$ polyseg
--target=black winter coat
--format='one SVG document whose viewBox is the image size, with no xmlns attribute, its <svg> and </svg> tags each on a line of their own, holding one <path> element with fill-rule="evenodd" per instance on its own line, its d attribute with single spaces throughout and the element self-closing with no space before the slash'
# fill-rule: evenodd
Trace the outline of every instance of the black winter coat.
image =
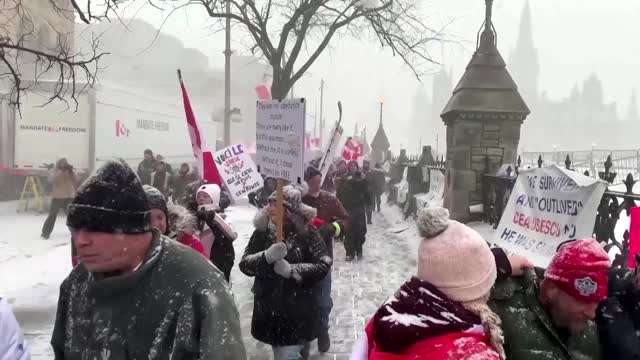
<svg viewBox="0 0 640 360">
<path fill-rule="evenodd" d="M 97 274 L 89 273 L 82 264 L 77 265 L 61 285 L 54 331 L 51 342 L 56 360 L 107 359 L 129 360 L 144 359 L 198 359 L 207 360 L 230 359 L 247 359 L 242 339 L 238 314 L 232 294 L 221 273 L 199 254 L 183 245 L 160 235 L 158 231 L 154 229 L 154 239 L 144 264 L 134 272 L 104 278 Z"/>
<path fill-rule="evenodd" d="M 320 309 L 317 299 L 317 287 L 313 286 L 325 277 L 333 263 L 327 251 L 324 242 L 320 237 L 315 227 L 308 225 L 297 227 L 290 223 L 284 227 L 285 241 L 289 250 L 285 259 L 299 276 L 300 280 L 286 279 L 275 273 L 272 264 L 267 263 L 264 253 L 275 241 L 275 234 L 268 226 L 268 218 L 264 209 L 258 213 L 254 222 L 256 227 L 239 265 L 241 271 L 248 276 L 255 277 L 253 288 L 254 298 L 254 306 L 251 332 L 255 339 L 273 346 L 299 345 L 311 341 L 319 336 Z"/>
<path fill-rule="evenodd" d="M 626 271 L 612 267 L 609 276 L 609 291 L 608 298 L 599 305 L 596 320 L 600 341 L 607 360 L 633 360 L 640 359 L 640 290 L 634 285 L 635 277 L 634 271 Z"/>
<path fill-rule="evenodd" d="M 350 218 L 349 227 L 349 233 L 358 236 L 363 236 L 367 233 L 366 214 L 365 209 L 372 204 L 372 198 L 369 191 L 368 181 L 359 173 L 355 176 L 350 176 L 338 179 L 337 188 L 337 197 L 349 214 Z"/>
</svg>

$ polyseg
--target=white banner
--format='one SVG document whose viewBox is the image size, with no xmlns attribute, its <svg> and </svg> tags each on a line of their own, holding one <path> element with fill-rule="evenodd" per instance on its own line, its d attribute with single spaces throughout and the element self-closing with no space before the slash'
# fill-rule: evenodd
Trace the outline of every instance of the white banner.
<svg viewBox="0 0 640 360">
<path fill-rule="evenodd" d="M 428 193 L 424 194 L 418 194 L 415 196 L 416 202 L 418 208 L 438 207 L 442 207 L 444 198 L 445 179 L 444 175 L 441 170 L 433 169 L 426 167 L 429 173 L 429 189 Z"/>
<path fill-rule="evenodd" d="M 593 179 L 577 173 L 553 165 L 549 167 L 529 169 L 520 172 L 499 224 L 494 244 L 508 252 L 526 256 L 538 267 L 546 268 L 555 254 L 559 245 L 570 240 L 592 237 L 597 208 L 607 186 L 605 182 Z"/>
<path fill-rule="evenodd" d="M 242 145 L 238 144 L 223 149 L 214 153 L 214 160 L 220 175 L 227 187 L 233 198 L 237 199 L 252 191 L 259 189 L 263 186 L 263 181 L 262 177 L 258 172 L 255 164 L 249 155 L 244 149 Z"/>
<path fill-rule="evenodd" d="M 257 163 L 260 173 L 270 177 L 285 179 L 295 183 L 303 181 L 304 165 L 305 113 L 305 99 L 287 99 L 285 100 L 270 100 L 257 102 L 256 124 L 256 155 Z"/>
<path fill-rule="evenodd" d="M 324 151 L 319 170 L 321 173 L 321 184 L 323 184 L 326 176 L 331 165 L 334 161 L 334 159 L 340 155 L 338 152 L 338 148 L 341 144 L 343 130 L 339 123 L 336 123 L 331 133 L 331 137 L 326 150 Z"/>
</svg>

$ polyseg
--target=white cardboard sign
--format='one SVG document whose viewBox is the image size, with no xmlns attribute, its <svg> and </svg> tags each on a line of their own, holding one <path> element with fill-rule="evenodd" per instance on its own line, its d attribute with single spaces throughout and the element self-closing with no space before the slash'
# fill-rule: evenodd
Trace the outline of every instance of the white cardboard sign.
<svg viewBox="0 0 640 360">
<path fill-rule="evenodd" d="M 506 251 L 527 257 L 538 267 L 546 268 L 555 254 L 559 245 L 570 240 L 592 237 L 597 207 L 607 186 L 605 182 L 593 179 L 577 173 L 553 165 L 545 168 L 537 168 L 521 171 L 517 179 L 496 232 L 495 245 L 501 247 Z"/>
<path fill-rule="evenodd" d="M 252 191 L 259 189 L 263 186 L 263 178 L 258 172 L 255 164 L 249 155 L 241 144 L 237 144 L 220 150 L 214 153 L 214 160 L 219 173 L 231 194 L 234 199 L 237 199 Z"/>
<path fill-rule="evenodd" d="M 305 113 L 305 99 L 287 99 L 285 100 L 270 100 L 257 102 L 256 124 L 256 158 L 259 171 L 266 176 L 288 180 L 294 183 L 303 181 L 304 165 Z"/>
<path fill-rule="evenodd" d="M 444 194 L 445 183 L 445 179 L 444 175 L 441 170 L 433 169 L 426 167 L 422 169 L 424 170 L 426 168 L 429 174 L 429 189 L 428 193 L 424 194 L 420 194 L 416 195 L 416 203 L 418 208 L 441 207 L 443 206 Z"/>
</svg>

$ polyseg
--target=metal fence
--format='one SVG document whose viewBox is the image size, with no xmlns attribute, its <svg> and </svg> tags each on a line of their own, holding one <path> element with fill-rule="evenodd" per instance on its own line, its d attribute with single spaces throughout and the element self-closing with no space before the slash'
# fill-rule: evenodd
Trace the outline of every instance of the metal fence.
<svg viewBox="0 0 640 360">
<path fill-rule="evenodd" d="M 640 175 L 640 150 L 613 150 L 591 149 L 593 150 L 575 151 L 558 151 L 537 153 L 531 152 L 523 152 L 520 157 L 522 166 L 527 167 L 537 166 L 541 160 L 544 165 L 555 164 L 559 166 L 565 166 L 569 163 L 572 169 L 583 174 L 589 172 L 590 176 L 596 178 L 600 169 L 604 169 L 607 161 L 611 162 L 611 171 L 623 174 L 633 174 L 637 179 Z M 622 184 L 624 179 L 618 176 L 612 184 Z"/>
</svg>

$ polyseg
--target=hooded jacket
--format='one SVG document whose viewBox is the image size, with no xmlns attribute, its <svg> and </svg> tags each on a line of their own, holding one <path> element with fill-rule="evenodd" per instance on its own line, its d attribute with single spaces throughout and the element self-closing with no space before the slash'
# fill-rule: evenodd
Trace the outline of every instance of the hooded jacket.
<svg viewBox="0 0 640 360">
<path fill-rule="evenodd" d="M 411 359 L 430 360 L 465 360 L 469 359 L 500 360 L 499 355 L 490 345 L 479 317 L 466 309 L 459 303 L 453 301 L 431 284 L 414 277 L 401 286 L 401 288 L 380 307 L 366 328 L 366 352 L 357 349 L 360 359 L 379 360 L 407 360 Z"/>
<path fill-rule="evenodd" d="M 204 256 L 206 256 L 203 245 L 199 238 L 195 235 L 198 231 L 197 227 L 198 221 L 197 217 L 190 212 L 185 207 L 178 205 L 172 205 L 168 207 L 168 223 L 169 221 L 168 237 L 172 238 L 180 243 L 193 249 Z"/>
<path fill-rule="evenodd" d="M 331 258 L 327 252 L 325 244 L 314 227 L 300 221 L 291 222 L 292 215 L 288 213 L 284 228 L 284 235 L 289 254 L 285 257 L 299 277 L 286 279 L 275 273 L 273 264 L 269 264 L 263 252 L 276 242 L 275 234 L 269 225 L 268 212 L 264 209 L 259 211 L 254 220 L 255 229 L 239 265 L 241 271 L 246 275 L 255 278 L 253 287 L 254 299 L 254 307 L 252 321 L 252 334 L 255 339 L 273 346 L 296 345 L 311 341 L 320 335 L 318 324 L 320 313 L 315 284 L 326 276 L 332 264 Z"/>
<path fill-rule="evenodd" d="M 220 271 L 199 255 L 182 245 L 163 236 L 154 229 L 152 244 L 143 264 L 134 272 L 106 277 L 88 272 L 82 264 L 77 265 L 61 285 L 54 330 L 51 342 L 56 360 L 105 359 L 133 360 L 138 359 L 207 359 L 212 360 L 247 359 L 242 339 L 238 314 L 232 294 Z"/>
<path fill-rule="evenodd" d="M 15 360 L 30 360 L 30 354 L 25 344 L 23 334 L 10 306 L 6 299 L 0 297 L 0 359 Z"/>
</svg>

